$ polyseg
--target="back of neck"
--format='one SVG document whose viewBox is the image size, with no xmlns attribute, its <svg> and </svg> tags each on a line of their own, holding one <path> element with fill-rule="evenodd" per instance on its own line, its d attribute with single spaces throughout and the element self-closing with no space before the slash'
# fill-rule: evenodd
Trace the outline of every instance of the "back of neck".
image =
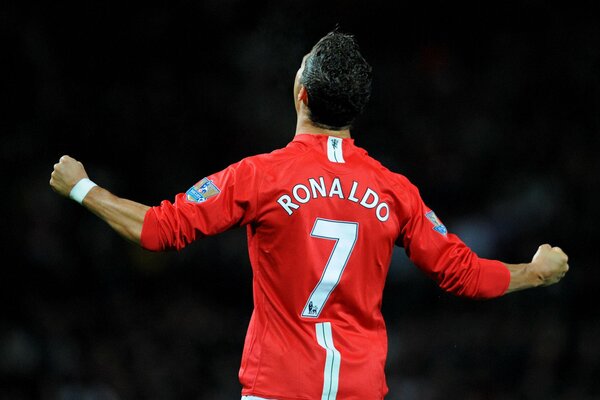
<svg viewBox="0 0 600 400">
<path fill-rule="evenodd" d="M 299 118 L 297 122 L 296 130 L 295 135 L 302 134 L 308 134 L 323 135 L 332 136 L 340 138 L 351 138 L 350 129 L 334 130 L 328 129 L 317 126 L 310 121 L 306 118 Z"/>
</svg>

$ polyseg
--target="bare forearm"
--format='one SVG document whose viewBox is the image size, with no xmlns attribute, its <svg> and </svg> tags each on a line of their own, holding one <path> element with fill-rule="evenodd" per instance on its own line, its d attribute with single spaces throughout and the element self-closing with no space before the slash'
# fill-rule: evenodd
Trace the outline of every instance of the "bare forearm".
<svg viewBox="0 0 600 400">
<path fill-rule="evenodd" d="M 506 293 L 509 293 L 517 291 L 531 288 L 543 285 L 543 282 L 540 278 L 531 272 L 529 263 L 523 264 L 505 264 L 506 268 L 510 271 L 510 282 Z"/>
<path fill-rule="evenodd" d="M 118 233 L 124 238 L 140 245 L 141 233 L 145 215 L 150 207 L 133 201 L 115 196 L 107 190 L 100 187 L 96 186 L 87 194 L 82 203 L 86 208 L 106 222 Z"/>
<path fill-rule="evenodd" d="M 65 154 L 54 167 L 49 184 L 54 191 L 65 197 L 70 197 L 84 206 L 93 213 L 109 224 L 115 231 L 125 238 L 137 244 L 141 243 L 141 235 L 144 219 L 149 207 L 139 203 L 118 197 L 90 181 L 82 163 Z"/>
</svg>

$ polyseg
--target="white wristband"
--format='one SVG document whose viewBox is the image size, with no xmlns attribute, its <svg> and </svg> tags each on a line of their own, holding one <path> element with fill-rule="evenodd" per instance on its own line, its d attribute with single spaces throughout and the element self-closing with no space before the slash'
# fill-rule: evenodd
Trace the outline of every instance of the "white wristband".
<svg viewBox="0 0 600 400">
<path fill-rule="evenodd" d="M 87 178 L 83 178 L 74 185 L 69 195 L 70 198 L 81 204 L 83 200 L 88 193 L 93 187 L 98 186 L 94 182 Z"/>
</svg>

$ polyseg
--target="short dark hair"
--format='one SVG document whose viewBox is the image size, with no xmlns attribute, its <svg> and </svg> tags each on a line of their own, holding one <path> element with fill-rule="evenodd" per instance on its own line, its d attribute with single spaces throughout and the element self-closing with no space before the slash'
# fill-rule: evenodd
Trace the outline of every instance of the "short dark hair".
<svg viewBox="0 0 600 400">
<path fill-rule="evenodd" d="M 361 114 L 369 100 L 371 92 L 371 79 L 372 69 L 359 51 L 359 47 L 352 35 L 335 30 L 329 33 L 318 41 L 307 56 L 300 82 L 306 89 L 308 96 L 308 105 L 311 121 L 317 125 L 334 130 L 346 129 L 351 126 L 357 116 Z"/>
</svg>

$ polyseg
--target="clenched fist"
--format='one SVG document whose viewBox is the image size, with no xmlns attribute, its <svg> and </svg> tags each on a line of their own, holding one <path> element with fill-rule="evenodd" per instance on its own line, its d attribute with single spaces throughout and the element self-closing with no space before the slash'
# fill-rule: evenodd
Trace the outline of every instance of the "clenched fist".
<svg viewBox="0 0 600 400">
<path fill-rule="evenodd" d="M 536 275 L 541 282 L 541 286 L 547 286 L 556 283 L 562 279 L 569 269 L 568 262 L 568 257 L 560 247 L 552 247 L 548 244 L 544 244 L 538 248 L 538 250 L 533 257 L 530 267 L 530 272 Z"/>
<path fill-rule="evenodd" d="M 69 156 L 65 155 L 60 158 L 58 163 L 54 165 L 54 169 L 51 174 L 50 185 L 53 190 L 63 196 L 68 197 L 74 185 L 82 179 L 88 177 L 88 176 L 82 163 Z"/>
</svg>

